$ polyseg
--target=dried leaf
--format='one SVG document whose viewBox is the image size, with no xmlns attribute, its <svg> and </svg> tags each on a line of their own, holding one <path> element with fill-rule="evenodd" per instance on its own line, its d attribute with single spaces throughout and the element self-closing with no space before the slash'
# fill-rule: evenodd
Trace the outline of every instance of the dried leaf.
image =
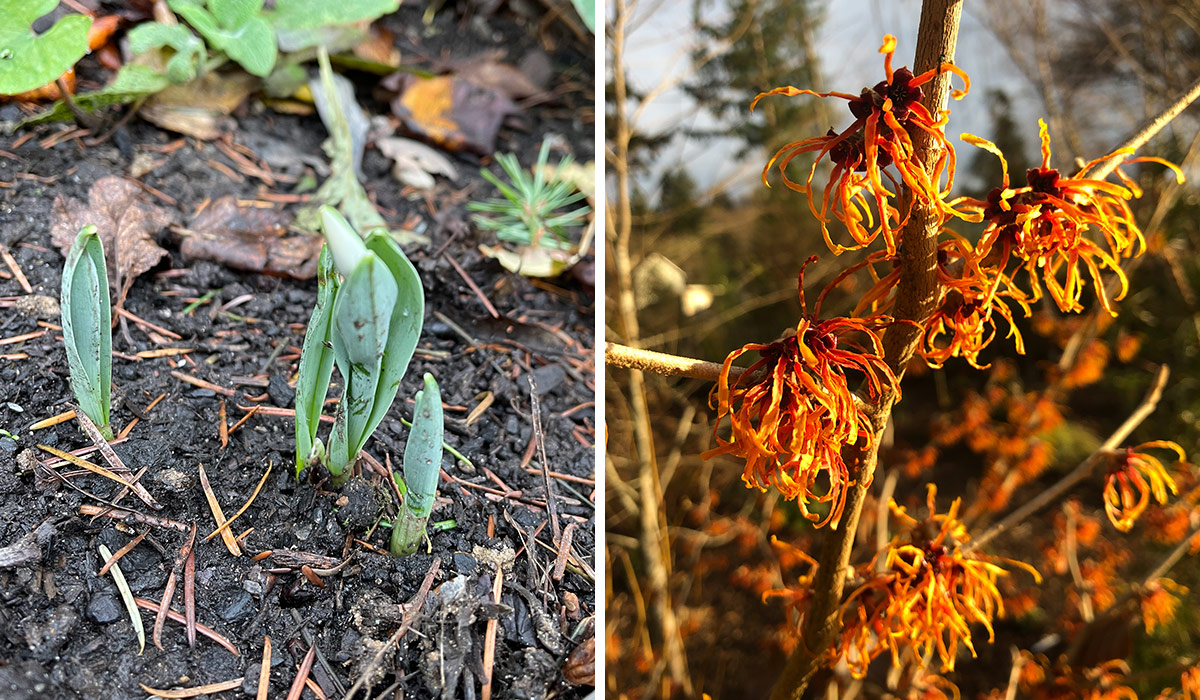
<svg viewBox="0 0 1200 700">
<path fill-rule="evenodd" d="M 435 183 L 433 175 L 440 174 L 453 181 L 457 179 L 458 173 L 452 162 L 439 152 L 422 143 L 409 139 L 398 137 L 388 137 L 377 140 L 376 145 L 381 153 L 394 161 L 393 174 L 396 179 L 404 184 L 410 185 L 418 189 L 431 189 Z"/>
<path fill-rule="evenodd" d="M 563 667 L 563 678 L 569 683 L 576 685 L 582 685 L 595 686 L 595 637 L 591 636 L 578 645 L 568 656 Z"/>
<path fill-rule="evenodd" d="M 204 140 L 212 140 L 231 130 L 235 124 L 228 117 L 237 107 L 257 86 L 259 80 L 248 74 L 239 72 L 227 74 L 211 72 L 198 79 L 182 85 L 173 85 L 151 96 L 139 111 L 141 117 L 165 129 Z"/>
<path fill-rule="evenodd" d="M 501 124 L 507 116 L 518 113 L 518 108 L 509 98 L 491 89 L 452 76 L 440 76 L 428 79 L 405 75 L 400 82 L 401 92 L 391 103 L 392 110 L 410 132 L 451 152 L 468 151 L 488 156 L 495 151 L 495 140 Z"/>
<path fill-rule="evenodd" d="M 136 278 L 156 265 L 166 252 L 155 241 L 155 235 L 175 220 L 171 211 L 144 201 L 141 189 L 130 181 L 120 177 L 111 176 L 97 180 L 90 189 L 87 203 L 61 195 L 54 200 L 51 212 L 51 240 L 66 255 L 80 229 L 87 225 L 95 225 L 105 250 L 110 276 L 119 287 L 118 299 L 123 299 Z"/>
<path fill-rule="evenodd" d="M 193 219 L 181 243 L 181 252 L 185 257 L 212 260 L 234 269 L 307 279 L 315 276 L 321 244 L 320 236 L 290 233 L 287 228 L 290 218 L 286 213 L 273 209 L 239 205 L 234 195 L 226 195 L 218 199 Z"/>
<path fill-rule="evenodd" d="M 546 87 L 536 83 L 519 68 L 500 60 L 493 52 L 482 56 L 473 57 L 457 65 L 454 72 L 457 77 L 504 95 L 513 100 L 521 100 L 542 93 Z"/>
</svg>

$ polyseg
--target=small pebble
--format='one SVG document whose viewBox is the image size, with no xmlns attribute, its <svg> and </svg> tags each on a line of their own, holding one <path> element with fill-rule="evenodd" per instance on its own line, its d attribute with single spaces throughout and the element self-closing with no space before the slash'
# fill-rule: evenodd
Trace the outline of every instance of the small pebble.
<svg viewBox="0 0 1200 700">
<path fill-rule="evenodd" d="M 106 592 L 102 592 L 93 596 L 88 605 L 87 612 L 89 618 L 98 623 L 104 624 L 114 622 L 122 617 L 122 606 L 116 595 Z"/>
<path fill-rule="evenodd" d="M 456 569 L 459 573 L 469 575 L 474 573 L 477 567 L 477 562 L 475 558 L 468 554 L 459 552 L 453 555 L 454 564 Z"/>
<path fill-rule="evenodd" d="M 222 618 L 227 621 L 233 621 L 246 616 L 253 610 L 253 599 L 249 593 L 245 591 L 234 592 L 232 601 L 220 613 Z"/>
</svg>

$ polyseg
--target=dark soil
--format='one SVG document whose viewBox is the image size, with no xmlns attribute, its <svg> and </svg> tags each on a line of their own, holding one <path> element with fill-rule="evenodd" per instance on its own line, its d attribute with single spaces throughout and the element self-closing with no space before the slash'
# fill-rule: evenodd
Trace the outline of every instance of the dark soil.
<svg viewBox="0 0 1200 700">
<path fill-rule="evenodd" d="M 80 515 L 80 507 L 116 497 L 115 483 L 69 466 L 50 467 L 38 443 L 73 451 L 90 443 L 73 422 L 31 432 L 30 424 L 73 407 L 58 318 L 11 307 L 0 310 L 0 340 L 50 327 L 51 331 L 0 349 L 0 519 L 0 548 L 20 544 L 33 554 L 20 564 L 0 566 L 0 696 L 7 698 L 143 698 L 139 683 L 159 689 L 246 678 L 241 687 L 211 697 L 254 696 L 266 634 L 273 645 L 270 697 L 284 697 L 311 642 L 319 651 L 312 678 L 329 698 L 341 698 L 402 623 L 412 624 L 375 672 L 370 697 L 393 685 L 396 698 L 474 697 L 481 691 L 486 621 L 498 618 L 492 692 L 495 698 L 583 697 L 591 688 L 576 682 L 582 670 L 570 653 L 594 637 L 594 483 L 552 478 L 550 495 L 538 467 L 528 377 L 536 379 L 548 470 L 594 480 L 594 298 L 591 288 L 571 277 L 534 283 L 479 255 L 477 245 L 495 242 L 468 222 L 464 202 L 495 195 L 469 157 L 459 157 L 460 190 L 442 181 L 431 196 L 405 197 L 381 154 L 369 149 L 364 165 L 368 189 L 393 224 L 417 225 L 432 244 L 407 251 L 423 278 L 427 304 L 424 336 L 389 416 L 368 443 L 367 453 L 400 464 L 414 395 L 426 370 L 437 376 L 448 407 L 446 441 L 472 460 L 472 468 L 446 454 L 433 521 L 454 520 L 454 527 L 430 533 L 430 550 L 401 560 L 371 550 L 387 548 L 387 529 L 375 526 L 390 498 L 381 476 L 366 468 L 362 482 L 339 492 L 295 478 L 292 419 L 258 414 L 220 445 L 218 426 L 222 403 L 232 425 L 252 405 L 290 407 L 303 332 L 315 299 L 316 283 L 235 271 L 211 262 L 183 259 L 173 233 L 159 235 L 169 257 L 135 282 L 124 306 L 135 315 L 181 336 L 166 340 L 134 323 L 114 331 L 114 426 L 142 418 L 115 450 L 164 508 L 155 512 L 131 495 L 120 501 L 128 509 L 198 528 L 195 567 L 196 618 L 232 641 L 237 657 L 203 636 L 189 649 L 182 625 L 167 621 L 160 651 L 149 640 L 154 614 L 142 611 L 148 642 L 142 655 L 111 575 L 98 578 L 100 543 L 116 552 L 146 526 Z M 38 142 L 73 125 L 46 127 L 19 147 L 7 136 L 0 145 L 0 246 L 11 253 L 37 294 L 58 298 L 63 257 L 49 242 L 50 205 L 59 194 L 85 200 L 91 184 L 108 175 L 128 176 L 133 157 L 180 138 L 134 119 L 103 144 L 88 148 L 76 137 L 44 149 Z M 579 162 L 593 160 L 592 50 L 571 38 L 545 44 L 554 67 L 553 100 L 523 111 L 524 130 L 502 129 L 498 147 L 532 164 L 543 134 L 561 134 Z M 484 21 L 439 13 L 432 38 L 424 38 L 420 8 L 406 8 L 389 20 L 406 61 L 442 59 L 500 46 L 513 62 L 538 45 L 537 20 L 496 15 Z M 265 189 L 254 177 L 236 182 L 206 162 L 233 164 L 214 148 L 189 140 L 140 181 L 173 199 L 181 223 L 205 200 L 227 194 L 256 200 Z M 119 561 L 134 595 L 158 602 L 186 532 L 151 525 L 149 536 Z M 270 135 L 318 157 L 326 132 L 318 117 L 284 116 L 256 106 L 236 114 L 235 143 Z M 202 464 L 227 517 L 238 511 L 271 464 L 263 491 L 231 528 L 237 534 L 251 527 L 241 558 L 232 556 L 219 537 L 203 541 L 216 525 L 197 478 Z M 315 587 L 297 570 L 296 551 L 350 563 Z M 552 577 L 558 551 L 545 502 L 550 496 L 562 527 L 573 529 L 572 554 L 560 579 Z M 462 267 L 501 314 L 495 320 L 449 261 Z M 172 369 L 235 391 L 230 397 L 179 381 Z M 16 278 L 0 265 L 0 296 L 25 297 Z M 124 360 L 161 347 L 194 348 L 184 356 Z M 435 564 L 432 588 L 420 609 L 408 605 Z M 363 80 L 359 95 L 369 112 L 383 112 Z M 465 420 L 488 392 L 495 399 L 476 421 Z M 184 315 L 188 301 L 215 290 L 211 301 Z M 503 571 L 500 605 L 491 596 L 498 565 Z M 181 582 L 173 607 L 183 610 Z"/>
</svg>

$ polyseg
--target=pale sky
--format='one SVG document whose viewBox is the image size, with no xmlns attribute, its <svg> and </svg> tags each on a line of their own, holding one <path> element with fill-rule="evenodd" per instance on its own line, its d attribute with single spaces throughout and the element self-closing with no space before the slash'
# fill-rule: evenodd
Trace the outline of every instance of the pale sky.
<svg viewBox="0 0 1200 700">
<path fill-rule="evenodd" d="M 827 89 L 853 93 L 884 78 L 882 56 L 877 52 L 883 35 L 891 32 L 899 38 L 895 66 L 911 65 L 921 4 L 920 0 L 829 0 L 817 36 L 817 48 Z M 986 95 L 988 88 L 1001 87 L 1013 98 L 1016 116 L 1036 144 L 1037 119 L 1042 113 L 1040 101 L 1022 78 L 1005 51 L 968 3 L 961 26 L 956 61 L 972 78 L 973 91 L 961 101 L 951 101 L 952 119 L 947 132 L 955 144 L 963 131 L 986 135 L 991 126 Z M 667 72 L 675 76 L 688 68 L 692 0 L 642 0 L 642 13 L 654 10 L 631 34 L 627 47 L 630 80 L 642 90 L 657 84 Z M 690 167 L 701 188 L 740 174 L 745 183 L 734 192 L 755 186 L 762 162 L 738 163 L 731 159 L 731 147 L 679 140 L 664 152 L 659 168 Z M 678 90 L 663 95 L 648 110 L 639 127 L 648 133 L 688 123 L 702 127 L 704 115 L 696 111 L 689 97 Z M 841 100 L 830 100 L 831 115 L 844 117 L 844 122 L 832 125 L 836 130 L 851 120 Z"/>
</svg>

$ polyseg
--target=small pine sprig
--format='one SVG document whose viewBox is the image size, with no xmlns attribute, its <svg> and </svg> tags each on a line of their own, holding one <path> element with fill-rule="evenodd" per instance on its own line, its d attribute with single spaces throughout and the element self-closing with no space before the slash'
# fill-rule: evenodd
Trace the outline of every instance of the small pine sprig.
<svg viewBox="0 0 1200 700">
<path fill-rule="evenodd" d="M 501 192 L 503 199 L 494 198 L 486 201 L 467 203 L 468 210 L 488 213 L 496 216 L 476 216 L 472 218 L 481 229 L 495 230 L 499 240 L 531 247 L 542 247 L 565 251 L 574 250 L 569 233 L 569 228 L 583 226 L 591 209 L 587 205 L 567 211 L 560 211 L 587 198 L 573 184 L 557 176 L 547 177 L 546 169 L 550 145 L 548 140 L 543 141 L 536 164 L 532 170 L 532 176 L 521 167 L 515 155 L 496 153 L 496 160 L 512 182 L 510 186 L 488 170 L 481 170 L 481 174 Z M 560 172 L 574 161 L 569 154 L 560 159 L 556 172 Z"/>
</svg>

